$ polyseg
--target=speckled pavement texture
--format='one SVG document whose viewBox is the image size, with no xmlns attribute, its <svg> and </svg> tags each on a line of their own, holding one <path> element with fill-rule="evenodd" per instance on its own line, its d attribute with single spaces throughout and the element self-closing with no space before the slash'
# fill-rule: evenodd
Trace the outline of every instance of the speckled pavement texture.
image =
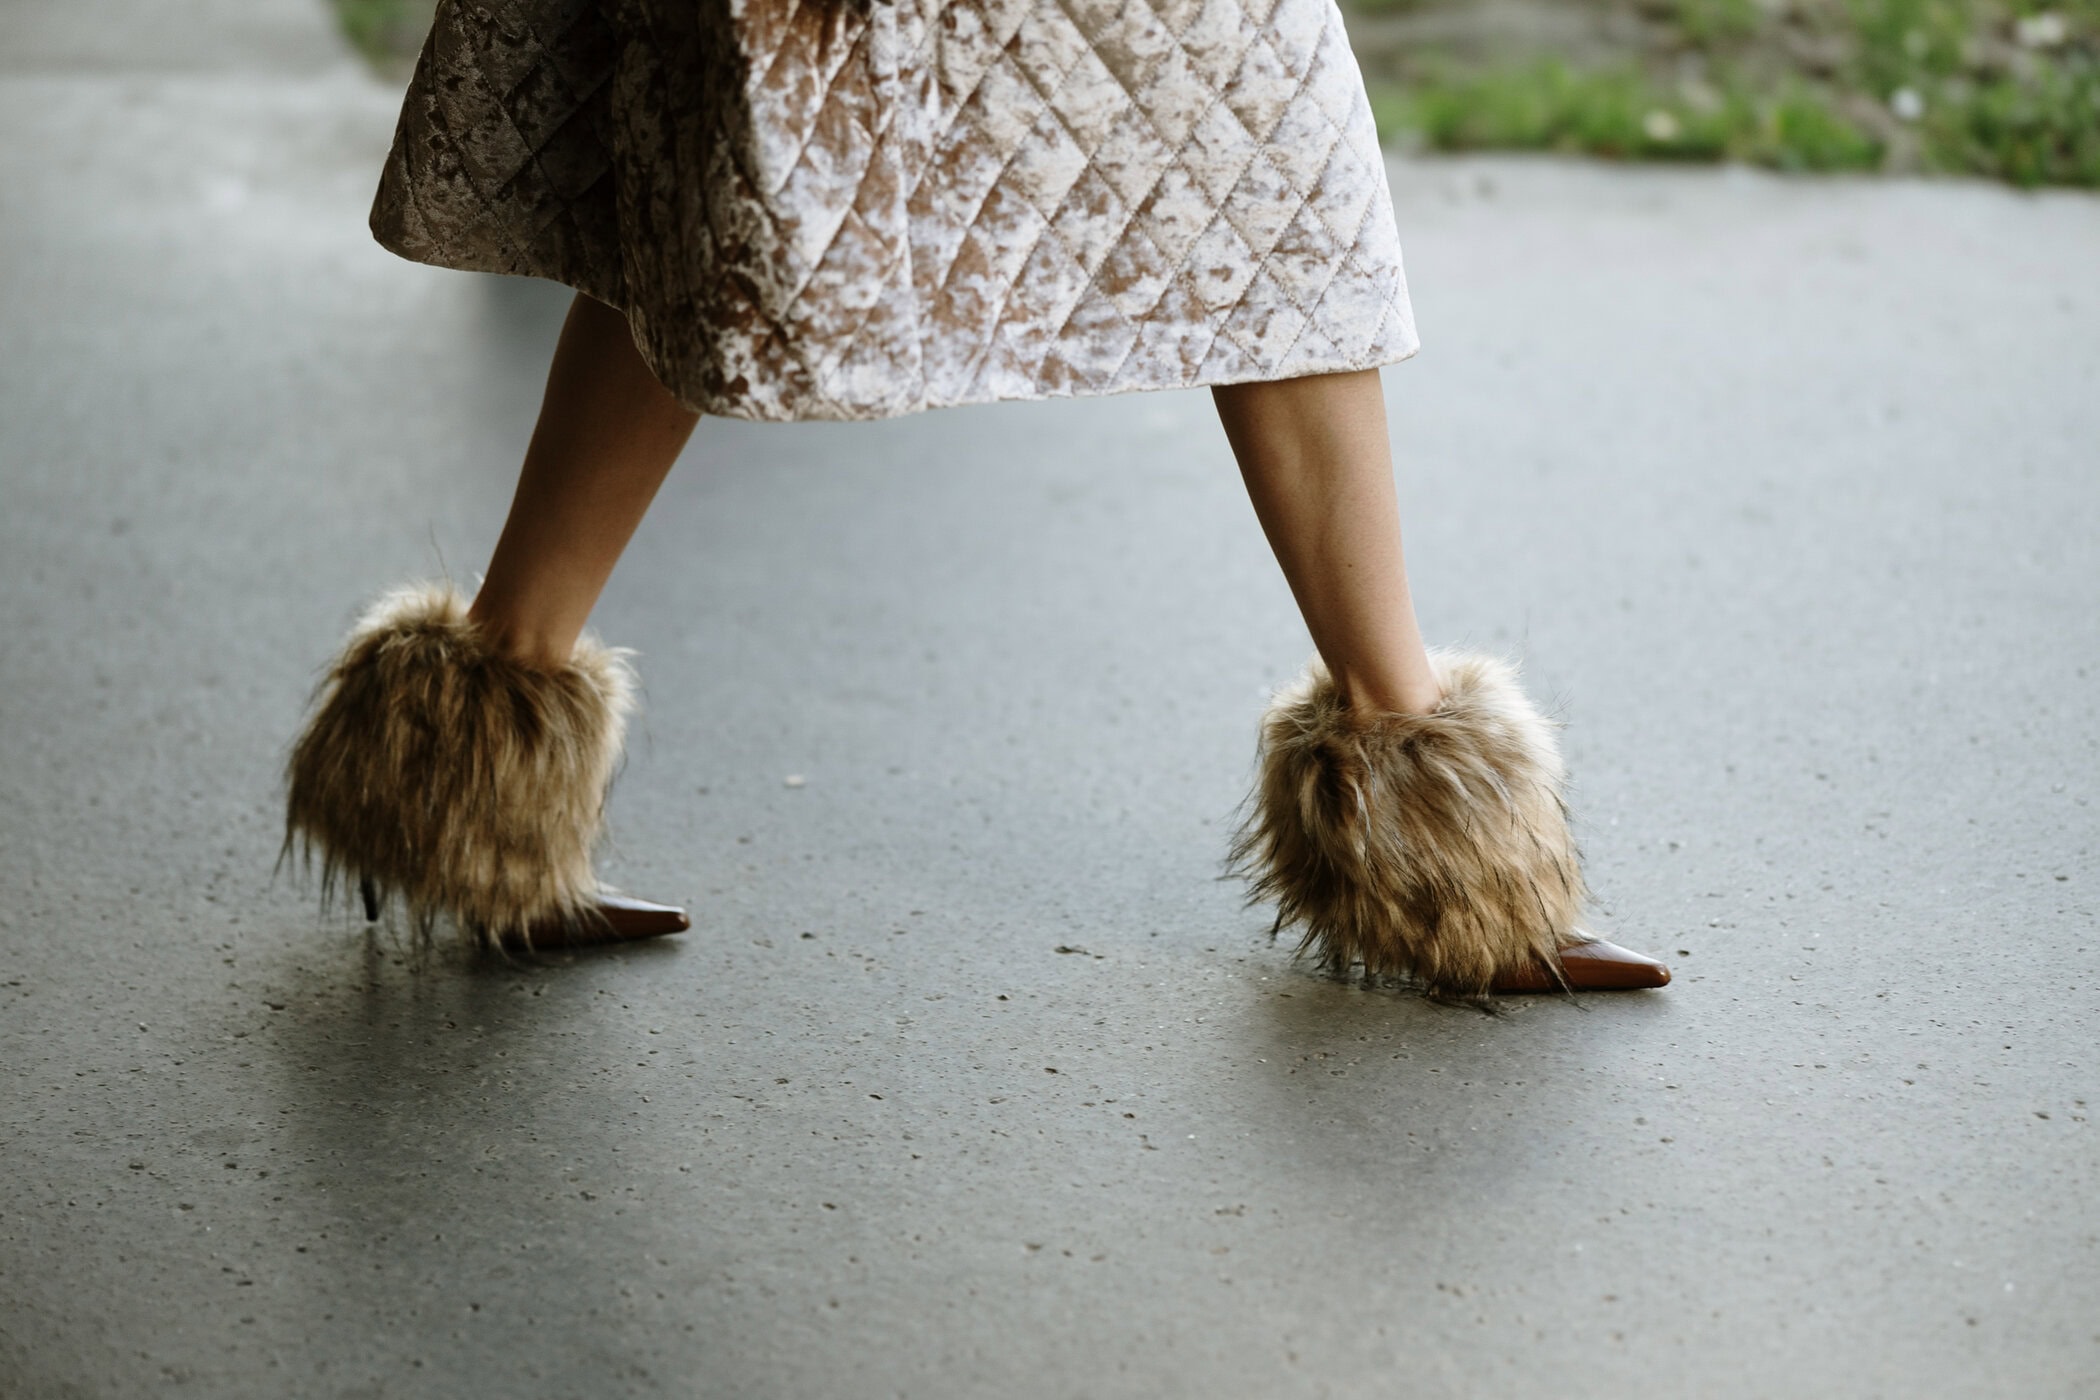
<svg viewBox="0 0 2100 1400">
<path fill-rule="evenodd" d="M 361 227 L 394 109 L 298 0 L 193 6 L 0 0 L 0 929 L 0 1395 L 279 1397 L 2081 1397 L 2100 1393 L 2100 1141 L 2093 1126 L 2100 632 L 2100 202 L 2086 195 L 1502 160 L 1392 167 L 1425 354 L 1388 375 L 1415 572 L 1432 637 L 1508 648 L 1564 716 L 1582 834 L 1612 934 L 1677 966 L 1665 993 L 1521 1002 L 1497 1019 L 1314 979 L 1216 877 L 1264 690 L 1293 675 L 1306 646 L 1201 395 L 961 410 L 881 425 L 704 426 L 600 609 L 605 635 L 639 650 L 648 704 L 613 803 L 612 879 L 695 910 L 684 939 L 571 961 L 411 964 L 402 943 L 327 919 L 277 858 L 281 754 L 329 644 L 373 591 L 439 565 L 466 579 L 493 542 L 563 302 L 558 292 L 400 264 Z"/>
</svg>

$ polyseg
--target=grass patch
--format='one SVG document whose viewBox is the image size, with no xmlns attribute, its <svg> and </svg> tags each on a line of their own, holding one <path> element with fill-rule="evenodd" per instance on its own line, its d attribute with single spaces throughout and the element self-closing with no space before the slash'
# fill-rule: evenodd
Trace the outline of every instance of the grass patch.
<svg viewBox="0 0 2100 1400">
<path fill-rule="evenodd" d="M 1405 87 L 1382 88 L 1373 104 L 1383 134 L 1414 132 L 1440 150 L 1539 149 L 1622 158 L 1705 161 L 1737 159 L 1797 170 L 1853 170 L 1878 168 L 1883 156 L 1882 142 L 1832 109 L 1821 95 L 1795 85 L 1771 94 L 1662 87 L 1635 69 L 1577 72 L 1555 59 L 1527 67 L 1439 77 Z"/>
<path fill-rule="evenodd" d="M 1541 54 L 1499 31 L 1467 40 L 1467 0 L 1353 0 L 1352 27 L 1383 131 L 1441 150 L 1541 149 L 1645 160 L 1735 160 L 1800 171 L 1889 170 L 1980 174 L 2020 184 L 2100 187 L 2100 0 L 1535 0 L 1537 29 L 1580 55 Z"/>
<path fill-rule="evenodd" d="M 2051 67 L 2025 83 L 1998 83 L 1982 86 L 1960 99 L 1940 103 L 1925 125 L 1929 153 L 1935 168 L 1988 174 L 2023 186 L 2055 184 L 2100 188 L 2100 78 L 2091 67 L 2080 70 Z"/>
</svg>

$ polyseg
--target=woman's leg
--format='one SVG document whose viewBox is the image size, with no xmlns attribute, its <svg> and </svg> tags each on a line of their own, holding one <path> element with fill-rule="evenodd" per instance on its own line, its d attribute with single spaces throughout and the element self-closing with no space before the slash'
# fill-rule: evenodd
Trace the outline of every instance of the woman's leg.
<svg viewBox="0 0 2100 1400">
<path fill-rule="evenodd" d="M 696 425 L 698 415 L 684 407 L 655 379 L 635 346 L 623 315 L 579 293 L 564 324 L 547 381 L 541 412 L 528 449 L 508 519 L 469 615 L 499 652 L 528 665 L 550 671 L 565 664 L 615 564 Z"/>
<path fill-rule="evenodd" d="M 1350 708 L 1422 713 L 1435 707 L 1441 692 L 1419 632 L 1404 566 L 1396 495 L 1379 373 L 1370 370 L 1216 388 L 1214 399 L 1260 521 L 1340 696 Z"/>
<path fill-rule="evenodd" d="M 1278 697 L 1264 725 L 1260 778 L 1232 857 L 1279 914 L 1333 970 L 1412 976 L 1438 995 L 1472 1000 L 1496 992 L 1660 986 L 1669 979 L 1662 964 L 1590 937 L 1580 926 L 1586 892 L 1563 807 L 1561 763 L 1551 727 L 1522 694 L 1512 669 L 1494 658 L 1446 654 L 1433 666 L 1420 637 L 1405 573 L 1381 390 L 1375 371 L 1218 388 L 1215 401 L 1259 517 L 1325 664 Z"/>
<path fill-rule="evenodd" d="M 658 385 L 635 348 L 622 315 L 579 295 L 564 326 L 510 513 L 480 593 L 468 608 L 448 583 L 419 585 L 391 592 L 364 616 L 339 653 L 289 764 L 287 840 L 322 860 L 325 880 L 357 884 L 369 919 L 397 895 L 420 930 L 447 920 L 489 943 L 574 944 L 657 936 L 690 926 L 683 911 L 610 894 L 599 886 L 593 863 L 608 785 L 617 769 L 636 683 L 624 654 L 580 636 L 593 604 L 698 418 Z"/>
</svg>

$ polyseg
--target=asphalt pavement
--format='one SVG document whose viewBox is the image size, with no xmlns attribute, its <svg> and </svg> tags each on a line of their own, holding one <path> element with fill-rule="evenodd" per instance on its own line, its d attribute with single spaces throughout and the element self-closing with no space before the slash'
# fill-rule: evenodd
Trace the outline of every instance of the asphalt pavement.
<svg viewBox="0 0 2100 1400">
<path fill-rule="evenodd" d="M 1262 700 L 1308 650 L 1202 394 L 992 407 L 871 425 L 703 425 L 599 608 L 600 632 L 639 651 L 647 704 L 613 799 L 609 879 L 694 909 L 695 930 L 665 944 L 504 966 L 330 918 L 279 855 L 281 760 L 320 665 L 363 599 L 408 576 L 473 577 L 498 529 L 566 294 L 397 262 L 363 228 L 397 96 L 351 60 L 308 0 L 0 0 L 0 1227 L 0 1394 L 12 1397 L 1505 1397 L 2089 1397 L 2100 1393 L 2100 1172 L 2094 1030 L 2100 987 L 2100 199 L 2093 194 L 1496 158 L 1392 166 L 1425 353 L 1387 374 L 1413 571 L 1430 636 L 1508 651 L 1561 716 L 1602 929 L 1676 966 L 1665 992 L 1513 1001 L 1496 1017 L 1320 979 L 1218 875 Z"/>
</svg>

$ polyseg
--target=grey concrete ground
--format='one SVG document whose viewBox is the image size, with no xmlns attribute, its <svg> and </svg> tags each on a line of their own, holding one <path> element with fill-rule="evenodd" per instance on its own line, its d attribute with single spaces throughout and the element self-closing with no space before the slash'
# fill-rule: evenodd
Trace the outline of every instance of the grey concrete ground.
<svg viewBox="0 0 2100 1400">
<path fill-rule="evenodd" d="M 649 709 L 615 799 L 614 880 L 697 911 L 677 943 L 506 968 L 445 956 L 422 970 L 275 877 L 280 756 L 329 642 L 374 589 L 440 565 L 467 576 L 493 541 L 563 296 L 393 262 L 361 230 L 393 99 L 344 59 L 304 0 L 192 6 L 184 26 L 141 0 L 0 4 L 0 1061 L 0 1393 L 10 1397 L 2090 1396 L 2100 1393 L 2100 1203 L 2094 1119 L 2100 533 L 2100 202 L 2086 196 L 1497 160 L 1394 168 L 1427 353 L 1388 376 L 1418 583 L 1433 635 L 1510 649 L 1565 714 L 1583 832 L 1609 930 L 1677 965 L 1666 993 L 1517 1003 L 1499 1019 L 1317 980 L 1215 876 L 1261 697 L 1307 649 L 1200 395 L 1005 407 L 865 427 L 705 425 L 601 608 L 604 631 L 641 651 Z"/>
</svg>

